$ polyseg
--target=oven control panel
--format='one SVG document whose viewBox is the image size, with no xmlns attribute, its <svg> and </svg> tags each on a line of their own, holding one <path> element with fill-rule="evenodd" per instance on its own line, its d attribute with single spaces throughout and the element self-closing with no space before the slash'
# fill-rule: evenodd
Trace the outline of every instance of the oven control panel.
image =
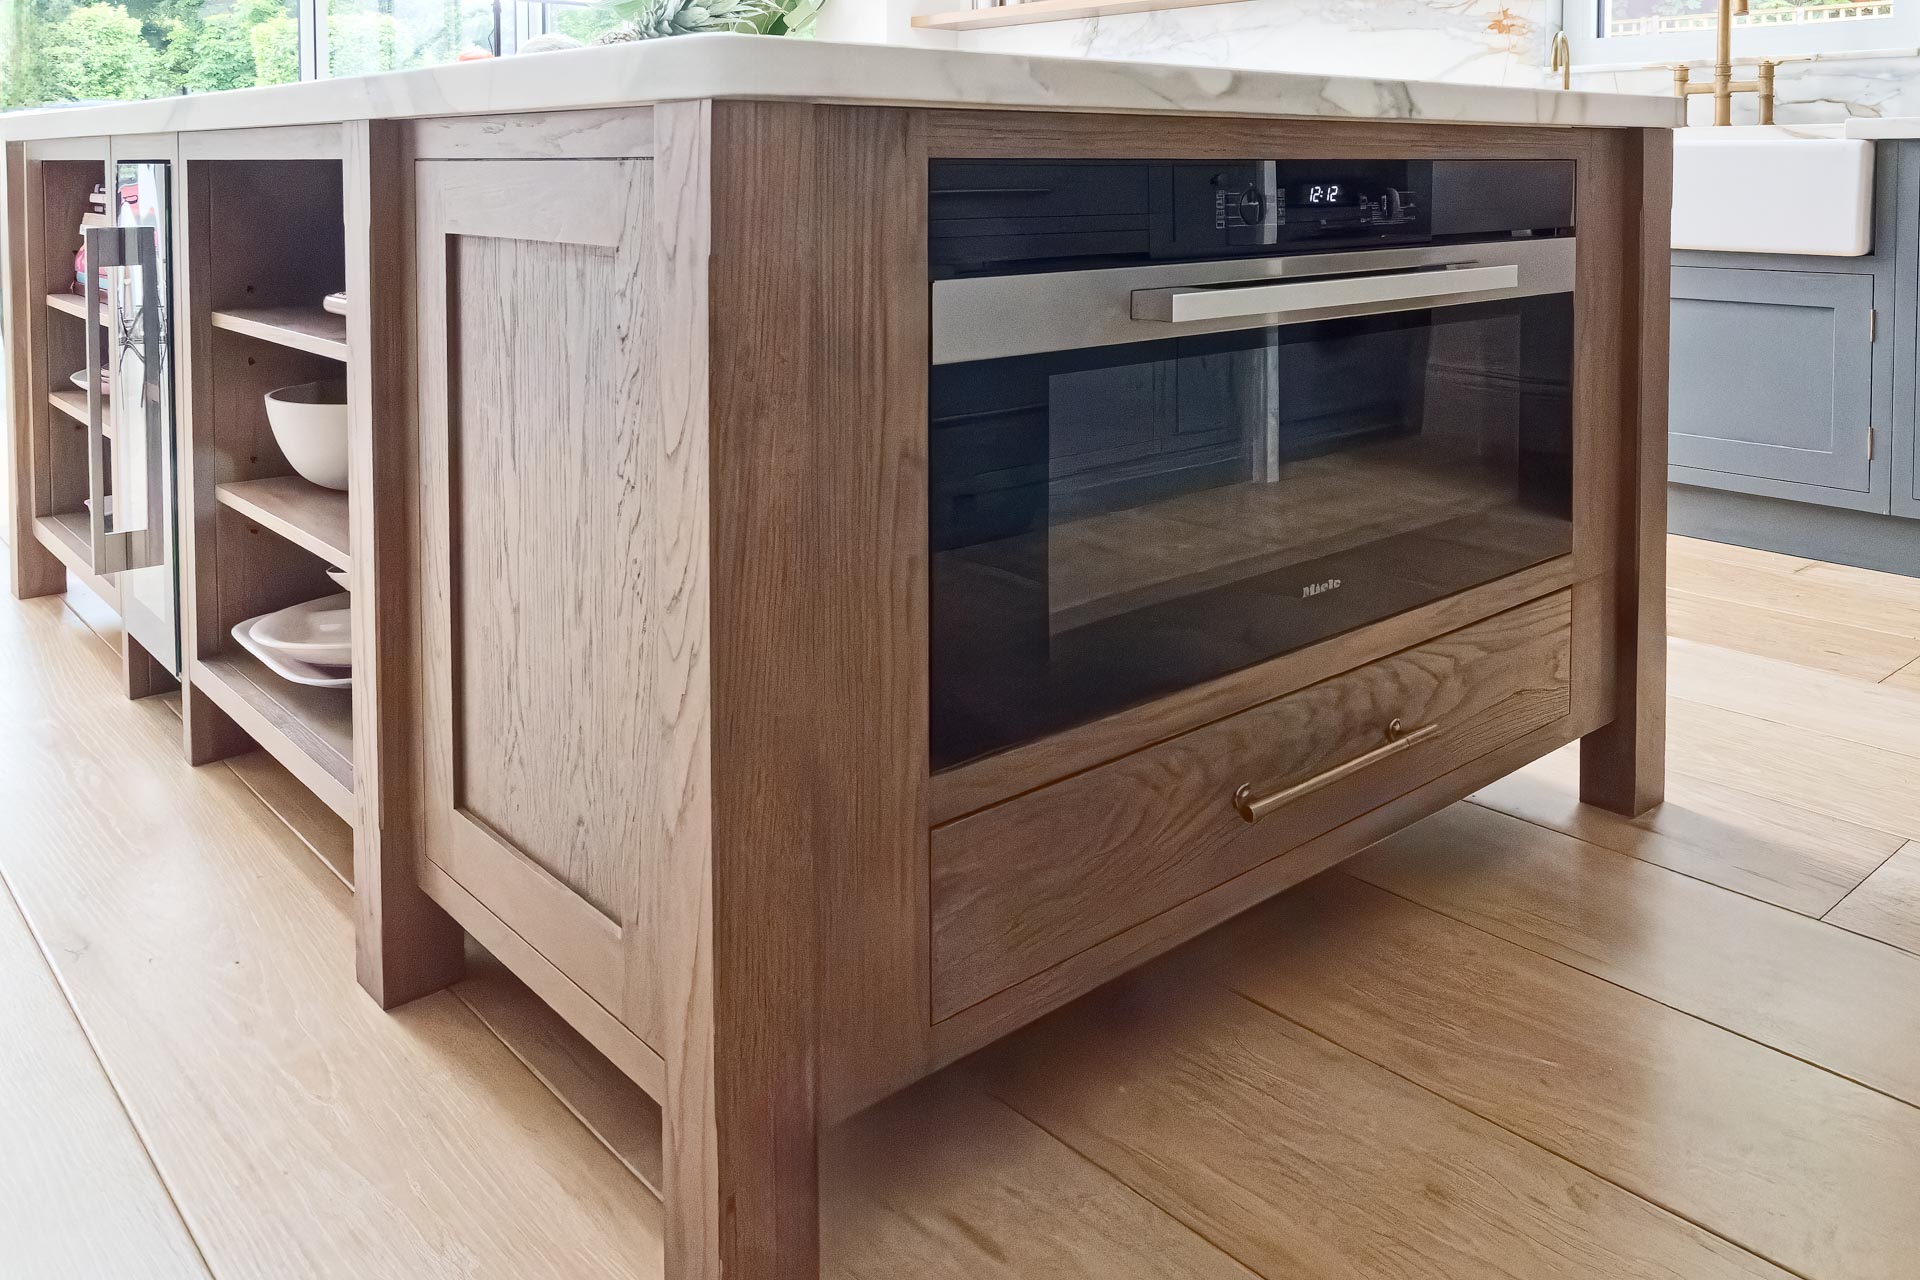
<svg viewBox="0 0 1920 1280">
<path fill-rule="evenodd" d="M 1289 161 L 1210 164 L 1188 162 L 1172 165 L 1153 224 L 1153 257 L 1213 256 L 1240 251 L 1312 245 L 1317 248 L 1419 241 L 1429 234 L 1431 164 L 1417 161 Z"/>
</svg>

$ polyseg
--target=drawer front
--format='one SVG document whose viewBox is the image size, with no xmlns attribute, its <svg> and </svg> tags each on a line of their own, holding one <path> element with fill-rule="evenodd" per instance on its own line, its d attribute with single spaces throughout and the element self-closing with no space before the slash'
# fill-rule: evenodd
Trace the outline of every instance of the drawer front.
<svg viewBox="0 0 1920 1280">
<path fill-rule="evenodd" d="M 1368 810 L 1567 714 L 1570 709 L 1571 592 L 1559 592 L 936 829 L 931 837 L 933 1018 L 936 1022 L 1226 881 Z M 1388 726 L 1397 719 L 1403 735 L 1390 739 Z"/>
</svg>

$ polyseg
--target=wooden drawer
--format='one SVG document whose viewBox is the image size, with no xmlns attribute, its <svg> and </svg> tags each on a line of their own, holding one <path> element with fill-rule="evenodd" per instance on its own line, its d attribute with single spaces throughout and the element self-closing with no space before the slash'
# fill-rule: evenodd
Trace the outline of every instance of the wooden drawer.
<svg viewBox="0 0 1920 1280">
<path fill-rule="evenodd" d="M 932 989 L 934 1021 L 941 1020 L 1305 842 L 1374 807 L 1553 721 L 1570 711 L 1571 593 L 1564 590 L 935 829 L 931 835 Z M 1258 801 L 1362 759 L 1368 761 L 1249 820 L 1235 803 L 1236 790 Z M 1387 726 L 1397 719 L 1406 735 L 1390 744 Z"/>
</svg>

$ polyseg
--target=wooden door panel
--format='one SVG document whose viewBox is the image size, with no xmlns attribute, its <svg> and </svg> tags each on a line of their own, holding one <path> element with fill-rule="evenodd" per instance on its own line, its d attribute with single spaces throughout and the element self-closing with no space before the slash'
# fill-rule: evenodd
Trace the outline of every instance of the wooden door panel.
<svg viewBox="0 0 1920 1280">
<path fill-rule="evenodd" d="M 562 972 L 646 1041 L 656 1038 L 658 1010 L 648 967 L 632 962 L 645 940 L 658 862 L 643 783 L 657 757 L 647 616 L 651 601 L 651 459 L 659 437 L 652 334 L 651 161 L 457 161 L 417 163 L 423 569 L 426 854 Z"/>
</svg>

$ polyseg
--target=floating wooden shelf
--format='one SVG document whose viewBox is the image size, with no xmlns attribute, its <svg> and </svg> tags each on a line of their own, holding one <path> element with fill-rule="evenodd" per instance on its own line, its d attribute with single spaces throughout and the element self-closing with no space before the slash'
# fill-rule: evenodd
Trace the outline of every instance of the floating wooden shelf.
<svg viewBox="0 0 1920 1280">
<path fill-rule="evenodd" d="M 314 688 L 284 680 L 237 646 L 194 664 L 192 682 L 245 732 L 314 793 L 317 798 L 344 821 L 354 821 L 351 690 Z"/>
<path fill-rule="evenodd" d="M 913 17 L 912 24 L 916 28 L 961 31 L 1199 7 L 1227 3 L 1238 3 L 1242 0 L 1029 0 L 1025 3 L 1012 3 L 986 8 L 956 10 Z"/>
<path fill-rule="evenodd" d="M 320 487 L 296 476 L 220 484 L 216 489 L 217 501 L 342 570 L 350 570 L 349 510 L 347 493 Z"/>
<path fill-rule="evenodd" d="M 86 300 L 83 296 L 67 293 L 51 293 L 46 296 L 47 306 L 52 310 L 75 316 L 84 320 L 86 315 Z M 102 305 L 99 323 L 104 327 L 107 323 L 108 308 Z"/>
<path fill-rule="evenodd" d="M 348 358 L 346 319 L 315 306 L 216 310 L 211 313 L 211 324 L 215 327 L 291 348 L 343 361 Z"/>
</svg>

